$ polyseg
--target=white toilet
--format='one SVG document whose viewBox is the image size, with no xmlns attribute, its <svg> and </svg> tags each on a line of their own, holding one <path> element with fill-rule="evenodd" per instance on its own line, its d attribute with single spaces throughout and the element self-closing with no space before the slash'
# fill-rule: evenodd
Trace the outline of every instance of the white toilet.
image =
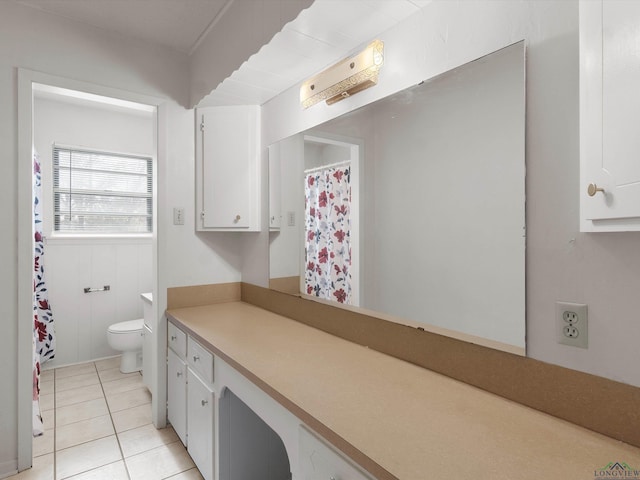
<svg viewBox="0 0 640 480">
<path fill-rule="evenodd" d="M 142 370 L 142 355 L 144 319 L 140 319 L 120 322 L 112 325 L 108 328 L 107 339 L 109 346 L 114 349 L 122 352 L 120 370 L 123 373 L 130 373 Z"/>
</svg>

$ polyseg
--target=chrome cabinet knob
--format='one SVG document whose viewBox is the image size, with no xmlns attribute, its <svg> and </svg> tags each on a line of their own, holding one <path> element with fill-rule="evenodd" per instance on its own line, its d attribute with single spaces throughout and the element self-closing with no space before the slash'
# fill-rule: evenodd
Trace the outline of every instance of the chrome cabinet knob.
<svg viewBox="0 0 640 480">
<path fill-rule="evenodd" d="M 208 404 L 208 400 L 201 400 L 201 405 L 204 406 Z"/>
<path fill-rule="evenodd" d="M 599 187 L 594 183 L 590 183 L 588 186 L 587 191 L 588 195 L 592 197 L 596 195 L 597 192 L 602 192 L 604 195 L 605 191 L 603 188 Z"/>
<path fill-rule="evenodd" d="M 183 374 L 182 372 L 178 371 L 177 373 L 177 377 L 181 377 Z"/>
<path fill-rule="evenodd" d="M 171 341 L 175 341 L 177 338 L 177 336 L 172 335 L 171 337 Z"/>
<path fill-rule="evenodd" d="M 239 214 L 235 216 L 234 222 L 238 223 L 236 222 L 240 221 L 241 217 Z"/>
<path fill-rule="evenodd" d="M 198 355 L 194 355 L 193 357 L 193 361 L 195 362 L 199 360 L 200 357 Z"/>
</svg>

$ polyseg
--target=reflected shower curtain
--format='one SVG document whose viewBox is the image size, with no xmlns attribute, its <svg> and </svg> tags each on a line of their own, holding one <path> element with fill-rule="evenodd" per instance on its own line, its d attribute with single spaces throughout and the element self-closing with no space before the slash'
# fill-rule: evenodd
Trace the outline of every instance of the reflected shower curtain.
<svg viewBox="0 0 640 480">
<path fill-rule="evenodd" d="M 42 196 L 40 161 L 37 153 L 34 149 L 33 154 L 33 207 L 34 231 L 33 314 L 34 327 L 33 344 L 33 435 L 37 436 L 43 433 L 42 419 L 39 404 L 39 381 L 41 364 L 53 358 L 55 354 L 55 342 L 53 316 L 48 299 L 48 291 L 46 287 L 43 262 L 44 250 L 44 239 L 42 229 L 42 209 L 40 200 Z"/>
<path fill-rule="evenodd" d="M 306 172 L 305 181 L 305 290 L 307 294 L 347 304 L 351 304 L 351 224 L 350 220 L 351 202 L 350 166 L 344 164 L 340 166 L 328 166 Z"/>
</svg>

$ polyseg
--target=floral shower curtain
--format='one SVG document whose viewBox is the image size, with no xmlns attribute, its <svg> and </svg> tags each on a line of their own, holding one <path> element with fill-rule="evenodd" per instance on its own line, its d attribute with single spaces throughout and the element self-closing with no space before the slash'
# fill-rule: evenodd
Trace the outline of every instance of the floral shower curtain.
<svg viewBox="0 0 640 480">
<path fill-rule="evenodd" d="M 34 332 L 33 341 L 33 436 L 41 435 L 43 431 L 42 421 L 39 403 L 39 381 L 41 364 L 55 357 L 55 342 L 53 316 L 48 299 L 48 291 L 46 287 L 43 262 L 44 250 L 44 239 L 42 231 L 42 209 L 40 200 L 42 196 L 41 175 L 39 156 L 34 149 L 33 156 L 33 189 L 34 249 L 34 266 L 33 279 L 34 283 L 33 294 Z"/>
<path fill-rule="evenodd" d="M 339 166 L 329 166 L 306 173 L 305 182 L 305 288 L 307 294 L 347 304 L 351 303 L 352 294 L 351 275 L 351 222 L 350 218 L 351 202 L 350 165 L 346 163 Z"/>
</svg>

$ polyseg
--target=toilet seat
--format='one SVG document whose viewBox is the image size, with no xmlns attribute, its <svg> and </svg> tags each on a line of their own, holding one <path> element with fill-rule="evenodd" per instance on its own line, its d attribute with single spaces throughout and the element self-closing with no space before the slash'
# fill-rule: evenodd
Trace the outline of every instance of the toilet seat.
<svg viewBox="0 0 640 480">
<path fill-rule="evenodd" d="M 142 318 L 138 319 L 125 321 L 113 324 L 108 327 L 108 332 L 112 334 L 126 334 L 143 330 L 144 320 L 145 319 Z"/>
</svg>

